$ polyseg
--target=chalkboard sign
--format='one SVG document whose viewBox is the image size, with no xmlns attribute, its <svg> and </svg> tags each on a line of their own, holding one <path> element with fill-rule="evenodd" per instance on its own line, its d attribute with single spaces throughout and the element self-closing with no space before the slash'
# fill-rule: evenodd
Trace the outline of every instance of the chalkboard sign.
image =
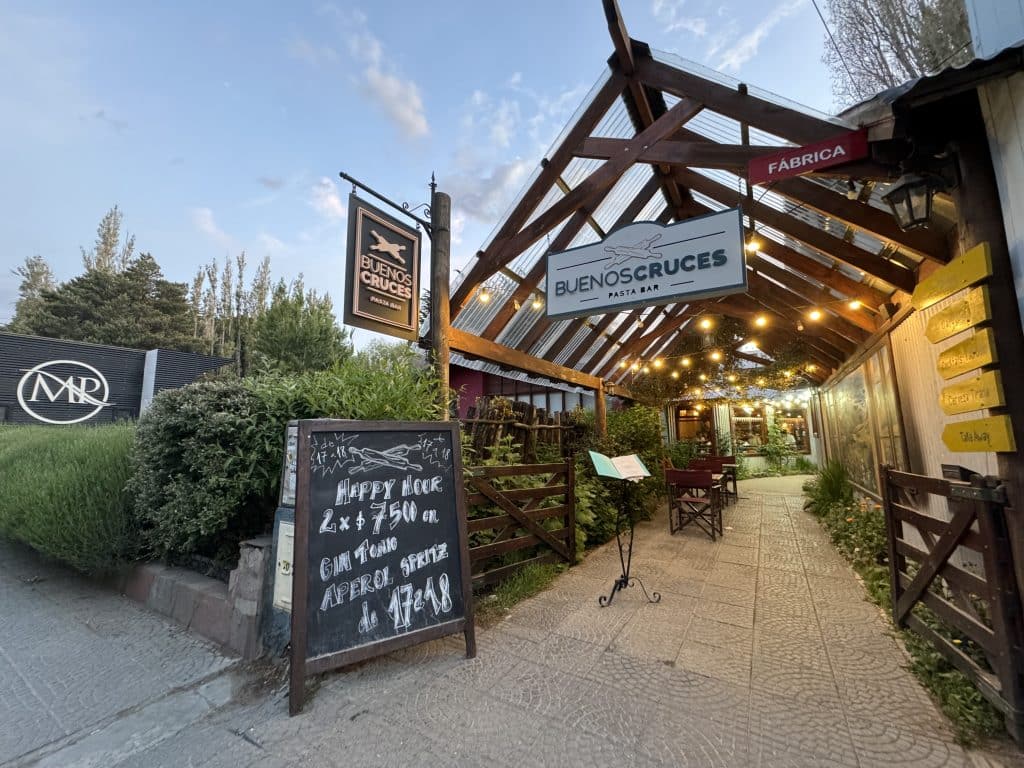
<svg viewBox="0 0 1024 768">
<path fill-rule="evenodd" d="M 290 710 L 293 715 L 302 708 L 304 677 L 450 634 L 465 632 L 468 657 L 475 655 L 465 504 L 457 423 L 375 422 L 332 420 L 299 421 L 292 619 Z"/>
</svg>

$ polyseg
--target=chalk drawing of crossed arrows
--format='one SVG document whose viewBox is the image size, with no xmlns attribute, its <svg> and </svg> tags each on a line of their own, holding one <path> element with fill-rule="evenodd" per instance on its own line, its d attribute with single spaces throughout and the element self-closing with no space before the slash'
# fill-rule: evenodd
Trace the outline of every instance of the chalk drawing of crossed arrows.
<svg viewBox="0 0 1024 768">
<path fill-rule="evenodd" d="M 352 469 L 352 473 L 368 471 L 382 466 L 402 470 L 406 469 L 421 471 L 423 466 L 409 461 L 405 456 L 416 446 L 400 445 L 383 451 L 366 448 L 362 449 L 354 448 L 348 448 L 349 454 L 354 456 L 363 463 Z"/>
</svg>

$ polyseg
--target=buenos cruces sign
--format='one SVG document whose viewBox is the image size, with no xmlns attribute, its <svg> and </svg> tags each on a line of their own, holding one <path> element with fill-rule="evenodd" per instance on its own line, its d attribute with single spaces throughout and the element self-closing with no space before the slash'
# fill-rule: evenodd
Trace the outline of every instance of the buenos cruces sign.
<svg viewBox="0 0 1024 768">
<path fill-rule="evenodd" d="M 745 292 L 747 285 L 744 255 L 741 212 L 738 208 L 682 221 L 668 226 L 653 222 L 638 222 L 613 231 L 602 241 L 548 256 L 546 289 L 548 315 L 552 317 L 590 316 L 606 312 Z"/>
<path fill-rule="evenodd" d="M 350 195 L 348 218 L 347 282 L 345 298 L 344 320 L 346 324 L 414 341 L 418 335 L 420 236 L 418 232 L 354 195 Z"/>
</svg>

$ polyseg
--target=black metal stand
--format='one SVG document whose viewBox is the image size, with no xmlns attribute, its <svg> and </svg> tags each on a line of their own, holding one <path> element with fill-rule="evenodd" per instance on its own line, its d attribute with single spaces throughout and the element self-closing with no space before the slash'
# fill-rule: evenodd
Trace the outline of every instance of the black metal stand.
<svg viewBox="0 0 1024 768">
<path fill-rule="evenodd" d="M 653 591 L 649 594 L 641 581 L 630 574 L 634 537 L 634 519 L 632 513 L 627 510 L 624 488 L 619 493 L 620 498 L 619 509 L 616 522 L 616 537 L 622 571 L 621 575 L 615 580 L 609 595 L 598 597 L 599 606 L 604 607 L 610 605 L 617 592 L 633 585 L 639 585 L 645 597 L 649 603 L 659 603 L 661 598 L 660 593 Z M 623 527 L 628 521 L 628 543 L 624 542 Z"/>
</svg>

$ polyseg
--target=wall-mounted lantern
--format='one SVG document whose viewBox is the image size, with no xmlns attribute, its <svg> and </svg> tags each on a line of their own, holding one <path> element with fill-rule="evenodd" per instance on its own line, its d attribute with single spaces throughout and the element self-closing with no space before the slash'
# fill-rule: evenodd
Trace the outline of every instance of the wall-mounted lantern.
<svg viewBox="0 0 1024 768">
<path fill-rule="evenodd" d="M 945 190 L 947 186 L 946 180 L 936 174 L 905 173 L 881 198 L 889 205 L 900 228 L 905 231 L 929 225 L 931 216 L 933 199 L 935 192 Z"/>
</svg>

